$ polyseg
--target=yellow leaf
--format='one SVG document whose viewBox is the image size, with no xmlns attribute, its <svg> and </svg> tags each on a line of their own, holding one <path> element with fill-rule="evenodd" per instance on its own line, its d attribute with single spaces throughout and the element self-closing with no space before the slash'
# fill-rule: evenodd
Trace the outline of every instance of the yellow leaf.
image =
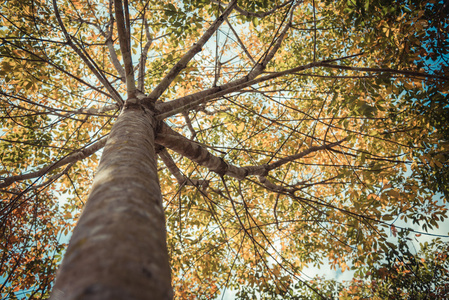
<svg viewBox="0 0 449 300">
<path fill-rule="evenodd" d="M 244 130 L 245 124 L 243 121 L 242 124 L 241 122 L 237 129 L 237 132 L 240 133 Z"/>
</svg>

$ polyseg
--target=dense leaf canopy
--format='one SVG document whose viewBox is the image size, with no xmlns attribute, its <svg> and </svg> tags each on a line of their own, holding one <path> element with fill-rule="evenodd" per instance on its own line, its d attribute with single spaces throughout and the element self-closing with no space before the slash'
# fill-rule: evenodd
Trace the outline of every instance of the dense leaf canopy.
<svg viewBox="0 0 449 300">
<path fill-rule="evenodd" d="M 158 174 L 164 204 L 173 289 L 177 299 L 211 299 L 235 289 L 243 297 L 253 294 L 282 299 L 299 297 L 294 287 L 299 285 L 316 298 L 331 296 L 302 273 L 306 267 L 323 265 L 344 271 L 350 268 L 366 271 L 394 258 L 396 231 L 406 226 L 408 235 L 422 234 L 441 225 L 447 218 L 449 187 L 448 73 L 449 7 L 442 1 L 399 0 L 395 1 L 267 0 L 161 0 L 5 0 L 0 7 L 0 121 L 1 297 L 47 298 L 67 240 L 85 204 L 99 158 L 112 126 L 125 106 L 145 102 L 160 123 L 156 131 L 156 150 L 159 160 Z M 388 278 L 397 283 L 398 275 L 391 271 Z"/>
</svg>

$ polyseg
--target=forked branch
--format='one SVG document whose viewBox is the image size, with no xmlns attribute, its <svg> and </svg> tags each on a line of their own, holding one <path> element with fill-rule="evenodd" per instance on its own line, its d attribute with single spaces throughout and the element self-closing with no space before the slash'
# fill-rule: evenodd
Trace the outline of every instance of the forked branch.
<svg viewBox="0 0 449 300">
<path fill-rule="evenodd" d="M 53 6 L 58 23 L 61 28 L 66 39 L 68 44 L 83 61 L 89 69 L 108 91 L 111 95 L 114 100 L 120 105 L 122 105 L 123 101 L 120 95 L 111 84 L 107 79 L 99 70 L 94 61 L 84 52 L 82 48 L 77 45 L 68 32 L 61 18 L 57 4 L 55 0 L 53 0 Z"/>
<path fill-rule="evenodd" d="M 217 31 L 219 27 L 230 14 L 238 1 L 232 0 L 224 11 L 212 24 L 206 31 L 203 35 L 190 49 L 172 68 L 168 73 L 146 98 L 141 101 L 149 103 L 154 103 L 170 85 L 178 74 L 182 71 L 196 54 L 202 50 L 202 48 L 212 35 Z"/>
<path fill-rule="evenodd" d="M 172 158 L 168 152 L 165 148 L 164 148 L 160 150 L 158 154 L 161 159 L 164 163 L 170 172 L 176 179 L 179 185 L 183 186 L 184 185 L 198 186 L 202 185 L 203 187 L 208 185 L 208 181 L 206 180 L 191 179 L 183 175 Z"/>
<path fill-rule="evenodd" d="M 207 168 L 211 171 L 220 175 L 220 176 L 227 175 L 241 180 L 253 175 L 260 176 L 264 176 L 268 175 L 268 172 L 288 163 L 299 159 L 311 153 L 323 150 L 331 149 L 343 143 L 346 139 L 341 140 L 333 143 L 325 144 L 321 146 L 313 146 L 297 154 L 288 156 L 270 164 L 254 166 L 249 166 L 241 167 L 230 164 L 221 158 L 214 155 L 201 145 L 186 138 L 173 130 L 163 122 L 161 128 L 155 139 L 156 143 L 169 149 Z"/>
<path fill-rule="evenodd" d="M 212 88 L 183 97 L 167 102 L 156 105 L 157 110 L 162 113 L 158 117 L 159 120 L 192 108 L 200 104 L 236 91 L 259 82 L 254 79 L 264 71 L 267 65 L 273 58 L 280 47 L 282 42 L 291 26 L 289 22 L 283 29 L 281 33 L 260 63 L 256 63 L 251 71 L 245 76 L 241 78 L 220 86 L 216 86 Z M 303 67 L 299 67 L 291 70 L 303 70 Z M 281 71 L 279 77 L 286 73 Z M 262 81 L 264 81 L 265 77 L 262 77 Z M 270 77 L 265 80 L 271 79 Z"/>
</svg>

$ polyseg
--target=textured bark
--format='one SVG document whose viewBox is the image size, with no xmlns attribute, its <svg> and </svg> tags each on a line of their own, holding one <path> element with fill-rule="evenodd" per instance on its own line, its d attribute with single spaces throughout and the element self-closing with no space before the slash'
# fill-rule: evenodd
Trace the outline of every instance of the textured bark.
<svg viewBox="0 0 449 300">
<path fill-rule="evenodd" d="M 51 300 L 93 299 L 97 300 L 132 299 L 172 299 L 172 294 L 170 272 L 166 242 L 165 220 L 160 189 L 157 174 L 156 155 L 154 149 L 154 119 L 151 113 L 139 107 L 124 109 L 114 125 L 104 150 L 89 198 L 74 232 L 62 264 L 58 272 Z"/>
<path fill-rule="evenodd" d="M 247 166 L 241 167 L 230 164 L 221 158 L 214 155 L 201 145 L 188 139 L 176 132 L 164 123 L 161 123 L 161 127 L 156 137 L 156 143 L 174 151 L 183 156 L 186 157 L 202 166 L 206 167 L 211 171 L 216 173 L 221 176 L 225 175 L 233 177 L 240 180 L 244 179 L 248 176 L 264 176 L 268 175 L 268 172 L 288 163 L 302 158 L 311 153 L 323 150 L 331 149 L 343 143 L 346 139 L 331 143 L 319 146 L 313 146 L 294 155 L 288 156 L 280 159 L 275 162 L 268 164 L 252 166 Z"/>
</svg>

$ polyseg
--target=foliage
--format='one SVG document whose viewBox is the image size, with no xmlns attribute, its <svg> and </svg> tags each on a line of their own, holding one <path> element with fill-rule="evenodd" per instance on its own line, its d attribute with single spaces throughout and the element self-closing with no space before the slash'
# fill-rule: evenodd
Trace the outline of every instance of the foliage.
<svg viewBox="0 0 449 300">
<path fill-rule="evenodd" d="M 429 242 L 421 243 L 419 253 L 413 254 L 408 241 L 403 236 L 399 241 L 398 246 L 390 249 L 387 253 L 385 262 L 378 263 L 367 271 L 364 278 L 362 277 L 356 278 L 349 282 L 340 293 L 341 299 L 351 299 L 357 296 L 361 298 L 378 299 L 445 299 L 449 289 L 449 283 L 448 272 L 449 262 L 447 253 L 449 244 L 441 242 L 440 238 Z"/>
<path fill-rule="evenodd" d="M 230 1 L 185 0 L 181 1 L 128 1 L 129 23 L 125 24 L 130 46 L 129 53 L 124 52 L 112 0 L 6 0 L 0 9 L 0 99 L 1 200 L 3 297 L 12 297 L 17 291 L 29 291 L 31 299 L 46 298 L 65 244 L 59 237 L 71 231 L 85 203 L 104 143 L 126 100 L 149 98 L 165 82 L 169 82 L 148 106 L 160 123 L 156 131 L 156 150 L 160 159 L 158 176 L 163 196 L 173 285 L 177 299 L 216 298 L 222 289 L 237 290 L 242 298 L 260 295 L 271 298 L 318 298 L 351 291 L 331 282 L 309 282 L 300 273 L 308 266 L 322 266 L 327 260 L 334 269 L 371 268 L 372 279 L 378 287 L 414 285 L 405 265 L 397 265 L 397 260 L 405 255 L 419 277 L 447 267 L 442 245 L 435 242 L 414 256 L 399 238 L 399 251 L 393 251 L 389 233 L 392 222 L 399 218 L 419 232 L 433 229 L 446 220 L 448 188 L 448 27 L 447 8 L 442 1 L 345 1 L 317 0 L 289 1 L 239 0 L 228 17 L 220 18 Z M 224 21 L 203 44 L 202 38 L 217 20 Z M 184 66 L 178 62 L 199 45 L 197 52 Z M 358 293 L 372 292 L 372 286 L 360 288 L 353 284 Z M 138 92 L 129 89 L 131 74 Z M 131 72 L 124 72 L 132 58 Z M 168 142 L 174 135 L 178 143 Z"/>
<path fill-rule="evenodd" d="M 430 244 L 426 243 L 422 244 L 420 251 L 416 256 L 412 254 L 405 240 L 400 240 L 397 250 L 393 249 L 387 253 L 387 262 L 381 265 L 373 271 L 371 292 L 381 299 L 429 299 L 444 299 L 448 293 L 449 287 L 449 283 L 447 274 L 449 261 L 447 255 L 448 245 L 442 243 L 438 240 L 434 241 Z"/>
<path fill-rule="evenodd" d="M 371 266 L 359 268 L 356 273 L 357 275 L 350 281 L 339 282 L 334 279 L 326 279 L 317 277 L 307 282 L 307 284 L 299 282 L 291 285 L 283 293 L 279 293 L 279 288 L 267 288 L 263 294 L 268 299 L 321 299 L 312 289 L 318 289 L 320 294 L 330 299 L 446 299 L 449 287 L 448 269 L 449 265 L 448 254 L 448 242 L 444 243 L 438 238 L 430 242 L 420 243 L 420 250 L 413 255 L 411 247 L 411 239 L 407 237 L 407 231 L 399 231 L 399 244 L 393 246 L 387 251 L 385 260 L 380 261 Z M 253 289 L 246 287 L 239 292 L 239 299 L 256 299 L 256 295 L 260 295 Z"/>
</svg>

